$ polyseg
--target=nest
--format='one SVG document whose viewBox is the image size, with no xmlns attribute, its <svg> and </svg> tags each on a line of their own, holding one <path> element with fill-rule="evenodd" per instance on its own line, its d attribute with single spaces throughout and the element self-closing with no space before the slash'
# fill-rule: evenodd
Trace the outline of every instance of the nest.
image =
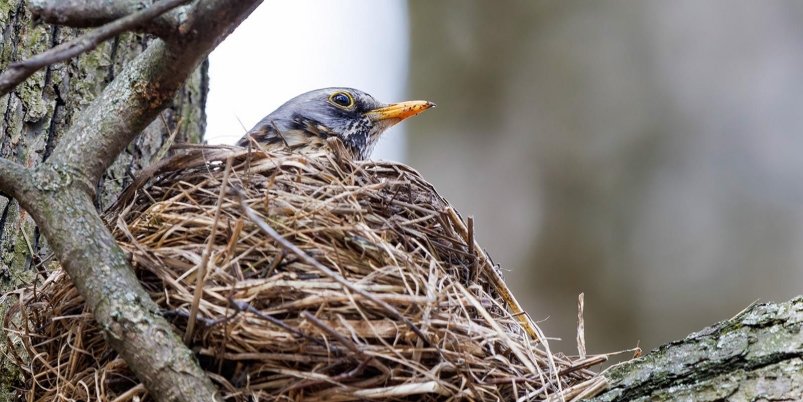
<svg viewBox="0 0 803 402">
<path fill-rule="evenodd" d="M 257 152 L 227 147 L 197 147 L 160 165 L 128 189 L 107 216 L 115 237 L 127 253 L 144 287 L 190 346 L 227 401 L 281 400 L 286 401 L 411 400 L 571 400 L 589 396 L 604 387 L 604 380 L 586 368 L 601 359 L 573 359 L 550 353 L 545 339 L 509 293 L 490 259 L 473 239 L 472 231 L 432 186 L 406 165 L 384 162 L 354 162 L 330 152 L 317 155 Z M 56 269 L 37 288 L 20 291 L 20 303 L 8 312 L 4 326 L 10 331 L 9 350 L 19 362 L 24 380 L 19 392 L 25 400 L 99 400 L 108 401 L 151 400 L 145 389 L 106 342 L 66 274 Z M 203 290 L 194 301 L 199 276 L 203 278 Z"/>
</svg>

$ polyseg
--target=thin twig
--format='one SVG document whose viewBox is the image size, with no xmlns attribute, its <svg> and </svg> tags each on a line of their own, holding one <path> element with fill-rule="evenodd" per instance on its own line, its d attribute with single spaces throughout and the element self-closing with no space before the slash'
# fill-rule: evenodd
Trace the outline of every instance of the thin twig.
<svg viewBox="0 0 803 402">
<path fill-rule="evenodd" d="M 475 246 L 476 256 L 483 260 L 482 263 L 483 272 L 487 278 L 499 295 L 507 304 L 512 314 L 520 323 L 522 327 L 534 341 L 542 343 L 548 347 L 547 343 L 536 328 L 529 315 L 525 312 L 493 265 L 485 252 L 481 248 L 477 247 L 475 239 Z M 469 236 L 468 230 L 462 220 L 454 209 L 450 207 L 446 211 L 447 216 L 459 231 L 461 236 L 468 242 Z"/>
<path fill-rule="evenodd" d="M 188 3 L 191 0 L 164 0 L 155 3 L 150 7 L 111 22 L 73 40 L 66 42 L 34 56 L 26 60 L 13 63 L 0 75 L 0 96 L 4 96 L 14 88 L 41 68 L 53 64 L 64 61 L 93 49 L 106 40 L 143 24 L 178 6 Z"/>
<path fill-rule="evenodd" d="M 472 281 L 476 281 L 479 275 L 479 260 L 475 254 L 474 221 L 473 215 L 467 218 L 467 232 L 468 237 L 466 241 L 468 245 L 468 253 L 471 257 L 470 269 L 470 277 Z"/>
<path fill-rule="evenodd" d="M 363 359 L 367 357 L 364 353 L 357 345 L 350 341 L 333 329 L 325 324 L 323 322 L 307 311 L 303 311 L 300 316 L 305 319 L 334 338 L 358 356 Z"/>
<path fill-rule="evenodd" d="M 145 392 L 145 387 L 141 383 L 136 386 L 132 388 L 115 398 L 112 402 L 126 402 L 136 397 L 136 396 Z"/>
<path fill-rule="evenodd" d="M 580 293 L 578 297 L 578 311 L 577 316 L 578 320 L 577 329 L 577 345 L 579 358 L 582 360 L 586 358 L 586 347 L 584 327 L 584 293 Z"/>
<path fill-rule="evenodd" d="M 570 366 L 563 368 L 558 374 L 561 376 L 567 375 L 573 372 L 595 366 L 602 363 L 606 362 L 608 359 L 608 355 L 602 354 L 573 361 Z"/>
<path fill-rule="evenodd" d="M 76 28 L 95 28 L 139 11 L 159 0 L 28 0 L 27 4 L 32 15 L 38 20 L 51 24 Z M 178 27 L 178 19 L 167 13 L 150 21 L 144 26 L 136 27 L 137 32 L 146 32 L 161 37 L 172 34 Z"/>
<path fill-rule="evenodd" d="M 208 239 L 196 275 L 196 287 L 194 293 L 191 307 L 187 327 L 184 336 L 184 343 L 189 344 L 192 338 L 201 298 L 203 293 L 206 271 L 210 256 L 212 247 L 215 241 L 222 203 L 227 190 L 229 177 L 232 165 L 232 157 L 227 158 L 224 174 L 219 192 L 212 225 Z"/>
<path fill-rule="evenodd" d="M 467 241 L 468 245 L 468 253 L 473 255 L 475 246 L 474 241 L 475 243 L 474 234 L 474 219 L 472 215 L 467 218 L 467 225 L 468 237 Z"/>
<path fill-rule="evenodd" d="M 535 364 L 520 350 L 498 323 L 493 318 L 481 305 L 471 293 L 460 284 L 456 284 L 455 286 L 464 296 L 465 300 L 469 301 L 477 311 L 485 320 L 497 333 L 502 340 L 507 344 L 513 354 L 529 369 L 532 374 L 539 374 Z"/>
<path fill-rule="evenodd" d="M 264 313 L 255 308 L 246 302 L 237 301 L 231 298 L 227 300 L 234 307 L 236 311 L 249 312 L 264 320 L 269 322 L 295 335 L 300 338 L 304 338 L 325 347 L 325 343 L 314 337 L 308 335 L 298 329 L 294 328 L 280 320 Z"/>
</svg>

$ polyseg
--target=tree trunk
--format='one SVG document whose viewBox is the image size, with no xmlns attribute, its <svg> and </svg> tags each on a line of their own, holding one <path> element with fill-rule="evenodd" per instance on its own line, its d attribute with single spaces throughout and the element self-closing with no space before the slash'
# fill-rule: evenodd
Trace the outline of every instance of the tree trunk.
<svg viewBox="0 0 803 402">
<path fill-rule="evenodd" d="M 611 383 L 609 390 L 595 398 L 596 402 L 685 400 L 692 401 L 803 401 L 803 296 L 787 302 L 755 305 L 733 318 L 689 335 L 686 339 L 665 345 L 643 357 L 611 368 L 606 374 Z"/>
<path fill-rule="evenodd" d="M 0 125 L 0 156 L 30 167 L 38 164 L 47 159 L 61 136 L 80 109 L 89 104 L 115 76 L 125 64 L 143 51 L 151 39 L 146 35 L 128 33 L 102 44 L 94 50 L 66 63 L 53 65 L 36 73 L 7 96 L 0 98 L 0 107 L 4 108 Z M 204 132 L 205 118 L 204 108 L 208 81 L 206 63 L 192 75 L 175 99 L 172 105 L 139 136 L 116 161 L 98 184 L 96 207 L 103 208 L 111 202 L 137 171 L 159 156 L 161 149 L 173 142 L 199 142 Z M 49 252 L 32 219 L 16 202 L 0 194 L 0 293 L 35 280 L 40 263 L 45 262 Z M 0 0 L 0 24 L 3 28 L 0 41 L 0 70 L 4 70 L 11 62 L 24 59 L 76 36 L 81 30 L 34 23 L 22 0 Z M 3 366 L 4 379 L 14 373 Z M 0 378 L 0 386 L 6 388 L 9 382 Z M 0 314 L 4 315 L 5 307 L 4 303 L 0 308 Z M 5 339 L 1 339 L 0 345 L 5 345 Z"/>
</svg>

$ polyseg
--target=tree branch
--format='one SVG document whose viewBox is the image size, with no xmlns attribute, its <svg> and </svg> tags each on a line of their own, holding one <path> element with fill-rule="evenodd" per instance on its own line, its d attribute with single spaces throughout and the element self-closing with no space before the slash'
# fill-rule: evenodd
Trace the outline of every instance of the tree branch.
<svg viewBox="0 0 803 402">
<path fill-rule="evenodd" d="M 32 215 L 91 310 L 111 347 L 116 350 L 157 401 L 217 401 L 217 390 L 199 366 L 192 352 L 183 345 L 171 326 L 159 313 L 158 307 L 140 285 L 124 254 L 108 231 L 95 209 L 92 200 L 84 191 L 71 187 L 67 174 L 44 165 L 34 171 L 34 188 L 46 188 L 17 199 L 21 205 Z M 63 186 L 51 185 L 59 180 Z"/>
<path fill-rule="evenodd" d="M 30 183 L 29 173 L 25 167 L 7 159 L 0 158 L 0 193 L 4 193 L 13 198 L 18 198 L 19 196 Z"/>
<path fill-rule="evenodd" d="M 154 0 L 117 0 L 113 1 L 105 0 L 29 0 L 29 8 L 34 16 L 48 23 L 79 28 L 97 27 L 140 11 L 154 4 Z M 177 24 L 176 19 L 171 17 L 169 13 L 152 20 L 147 25 L 139 27 L 142 31 L 162 36 L 174 30 Z"/>
<path fill-rule="evenodd" d="M 0 186 L 10 192 L 33 217 L 89 307 L 109 342 L 157 401 L 217 401 L 216 389 L 162 315 L 138 281 L 121 250 L 101 219 L 92 202 L 95 185 L 104 171 L 133 138 L 171 102 L 177 90 L 211 50 L 222 41 L 262 0 L 198 0 L 188 11 L 189 18 L 166 40 L 156 40 L 118 75 L 91 104 L 75 118 L 74 123 L 62 137 L 47 161 L 29 171 L 7 160 L 0 161 Z M 114 22 L 116 35 L 122 28 L 135 26 L 129 17 Z M 159 10 L 185 2 L 181 0 L 162 0 Z"/>
<path fill-rule="evenodd" d="M 169 42 L 162 40 L 155 40 L 148 49 L 124 69 L 113 82 L 108 85 L 98 99 L 82 112 L 81 116 L 65 134 L 55 149 L 50 160 L 53 164 L 62 164 L 80 173 L 87 188 L 92 188 L 105 170 L 136 136 L 145 127 L 161 112 L 172 99 L 176 91 L 195 68 L 219 42 L 223 40 L 262 0 L 209 0 L 197 2 L 188 13 L 188 19 L 179 29 L 182 34 L 169 38 Z"/>
<path fill-rule="evenodd" d="M 191 0 L 163 0 L 148 8 L 109 23 L 97 29 L 68 42 L 59 45 L 26 60 L 13 63 L 0 75 L 0 96 L 3 96 L 42 67 L 67 60 L 80 54 L 93 49 L 106 40 L 141 25 L 166 12 L 178 6 L 186 3 Z"/>
<path fill-rule="evenodd" d="M 610 388 L 592 400 L 598 402 L 631 401 L 635 400 L 664 401 L 690 400 L 703 401 L 742 400 L 801 400 L 803 392 L 803 296 L 784 303 L 769 303 L 750 306 L 735 317 L 694 333 L 682 340 L 666 344 L 644 356 L 609 368 L 602 374 L 610 380 Z"/>
</svg>

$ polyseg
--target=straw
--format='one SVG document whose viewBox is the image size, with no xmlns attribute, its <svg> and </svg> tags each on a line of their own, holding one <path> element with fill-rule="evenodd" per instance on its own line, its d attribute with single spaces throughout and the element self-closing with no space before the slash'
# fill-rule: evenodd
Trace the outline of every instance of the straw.
<svg viewBox="0 0 803 402">
<path fill-rule="evenodd" d="M 591 396 L 605 387 L 588 367 L 605 359 L 574 360 L 551 352 L 544 336 L 507 289 L 492 261 L 475 240 L 473 222 L 465 222 L 435 190 L 410 167 L 390 162 L 353 162 L 339 153 L 306 154 L 253 151 L 232 147 L 192 147 L 144 172 L 105 215 L 144 286 L 196 355 L 227 401 L 476 400 L 559 400 Z M 121 359 L 109 348 L 66 274 L 56 269 L 39 288 L 19 290 L 20 303 L 6 314 L 10 356 L 19 363 L 24 381 L 18 386 L 21 399 L 33 401 L 83 400 L 90 401 L 152 400 Z"/>
</svg>

